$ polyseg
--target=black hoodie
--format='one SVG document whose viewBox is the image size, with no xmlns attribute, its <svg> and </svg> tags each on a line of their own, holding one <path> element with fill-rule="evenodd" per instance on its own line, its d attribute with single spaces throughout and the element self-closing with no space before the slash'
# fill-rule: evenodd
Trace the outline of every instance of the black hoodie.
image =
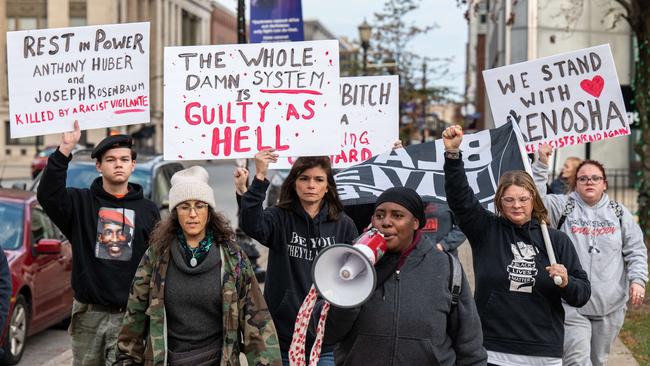
<svg viewBox="0 0 650 366">
<path fill-rule="evenodd" d="M 160 213 L 154 202 L 144 198 L 142 187 L 129 182 L 127 195 L 122 198 L 117 198 L 103 189 L 101 177 L 96 178 L 89 189 L 66 188 L 67 167 L 72 157 L 66 157 L 57 149 L 49 158 L 38 188 L 37 196 L 40 203 L 48 215 L 70 241 L 73 249 L 72 283 L 75 299 L 83 303 L 120 307 L 126 306 L 132 279 L 149 240 L 149 234 L 160 218 Z M 100 243 L 104 226 L 115 225 L 111 233 L 120 231 L 124 234 L 120 254 L 112 257 L 107 245 Z"/>
<path fill-rule="evenodd" d="M 292 337 L 297 313 L 312 284 L 311 270 L 313 261 L 322 249 L 336 243 L 350 243 L 356 238 L 358 233 L 352 220 L 342 212 L 338 220 L 334 221 L 328 220 L 328 204 L 324 203 L 319 213 L 312 219 L 304 210 L 299 202 L 295 202 L 291 210 L 273 207 L 263 210 L 262 206 L 270 181 L 255 178 L 248 190 L 243 196 L 241 202 L 241 228 L 248 235 L 269 248 L 267 275 L 264 294 L 268 307 L 274 321 L 279 338 L 281 350 L 288 351 Z M 310 350 L 313 338 L 309 336 L 306 349 Z M 323 353 L 331 350 L 324 346 Z"/>
<path fill-rule="evenodd" d="M 586 273 L 582 268 L 574 247 L 567 235 L 549 227 L 550 237 L 557 261 L 566 267 L 569 278 L 569 284 L 563 289 L 555 285 L 544 268 L 550 265 L 538 220 L 534 219 L 522 226 L 518 226 L 506 219 L 494 214 L 482 207 L 469 186 L 461 159 L 446 159 L 444 167 L 447 202 L 455 215 L 472 248 L 476 282 L 475 299 L 483 330 L 485 349 L 497 352 L 526 355 L 561 358 L 563 353 L 564 325 L 564 312 L 561 300 L 572 306 L 581 307 L 590 299 L 590 283 Z"/>
</svg>

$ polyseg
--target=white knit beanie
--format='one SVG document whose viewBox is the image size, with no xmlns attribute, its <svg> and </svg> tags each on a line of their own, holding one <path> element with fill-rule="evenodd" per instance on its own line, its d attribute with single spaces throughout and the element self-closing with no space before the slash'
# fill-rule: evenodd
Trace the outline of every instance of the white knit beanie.
<svg viewBox="0 0 650 366">
<path fill-rule="evenodd" d="M 170 210 L 175 208 L 179 204 L 188 200 L 198 200 L 206 203 L 211 207 L 216 210 L 216 206 L 213 189 L 208 185 L 209 175 L 206 169 L 200 166 L 193 166 L 177 172 L 171 177 L 171 188 L 169 192 L 169 206 Z"/>
</svg>

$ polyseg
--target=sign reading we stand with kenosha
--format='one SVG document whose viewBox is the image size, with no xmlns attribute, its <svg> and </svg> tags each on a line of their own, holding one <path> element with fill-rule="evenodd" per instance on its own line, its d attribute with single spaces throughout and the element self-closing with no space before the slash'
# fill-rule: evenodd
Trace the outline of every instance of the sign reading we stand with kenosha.
<svg viewBox="0 0 650 366">
<path fill-rule="evenodd" d="M 11 137 L 15 138 L 64 132 L 72 130 L 74 120 L 78 120 L 81 129 L 100 128 L 150 122 L 149 104 L 149 23 L 131 23 L 80 27 L 45 29 L 7 32 L 7 58 Z"/>
<path fill-rule="evenodd" d="M 340 123 L 338 41 L 312 41 L 304 42 L 176 47 L 165 47 L 164 106 L 164 157 L 168 160 L 186 160 L 252 158 L 258 151 L 273 147 L 282 156 L 307 156 L 330 155 L 339 152 Z"/>
<path fill-rule="evenodd" d="M 589 142 L 593 142 L 617 136 L 630 134 L 630 127 L 610 47 L 606 44 L 484 71 L 483 74 L 494 121 L 497 126 L 507 123 L 512 119 L 518 122 L 527 152 L 534 152 L 541 143 L 549 143 L 555 148 Z"/>
</svg>

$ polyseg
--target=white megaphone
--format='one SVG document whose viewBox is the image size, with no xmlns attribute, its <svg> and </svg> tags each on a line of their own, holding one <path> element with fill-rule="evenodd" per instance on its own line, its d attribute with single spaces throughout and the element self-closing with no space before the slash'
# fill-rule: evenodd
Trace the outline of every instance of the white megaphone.
<svg viewBox="0 0 650 366">
<path fill-rule="evenodd" d="M 383 256 L 387 249 L 386 241 L 381 233 L 376 228 L 371 228 L 354 241 L 354 245 L 336 244 L 328 247 L 321 251 L 315 260 L 312 269 L 312 275 L 315 288 L 323 298 L 336 307 L 345 308 L 357 307 L 368 301 L 374 290 L 376 283 L 375 263 Z"/>
</svg>

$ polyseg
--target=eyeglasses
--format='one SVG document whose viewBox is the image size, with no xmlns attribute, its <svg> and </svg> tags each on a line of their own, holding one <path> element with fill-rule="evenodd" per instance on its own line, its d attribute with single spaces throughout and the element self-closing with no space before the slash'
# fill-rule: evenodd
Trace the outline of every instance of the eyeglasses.
<svg viewBox="0 0 650 366">
<path fill-rule="evenodd" d="M 604 177 L 595 175 L 590 176 L 592 177 L 586 176 L 581 176 L 577 177 L 577 182 L 581 184 L 586 184 L 590 181 L 596 184 L 600 183 L 603 179 L 604 181 Z"/>
<path fill-rule="evenodd" d="M 193 209 L 197 214 L 206 210 L 209 205 L 205 203 L 197 203 L 193 206 L 188 204 L 181 204 L 177 206 L 177 209 L 179 213 L 186 214 L 190 214 Z"/>
<path fill-rule="evenodd" d="M 517 197 L 519 198 L 511 197 L 502 197 L 501 199 L 504 206 L 513 206 L 518 201 L 520 205 L 525 205 L 531 201 L 532 197 L 528 196 Z"/>
</svg>

